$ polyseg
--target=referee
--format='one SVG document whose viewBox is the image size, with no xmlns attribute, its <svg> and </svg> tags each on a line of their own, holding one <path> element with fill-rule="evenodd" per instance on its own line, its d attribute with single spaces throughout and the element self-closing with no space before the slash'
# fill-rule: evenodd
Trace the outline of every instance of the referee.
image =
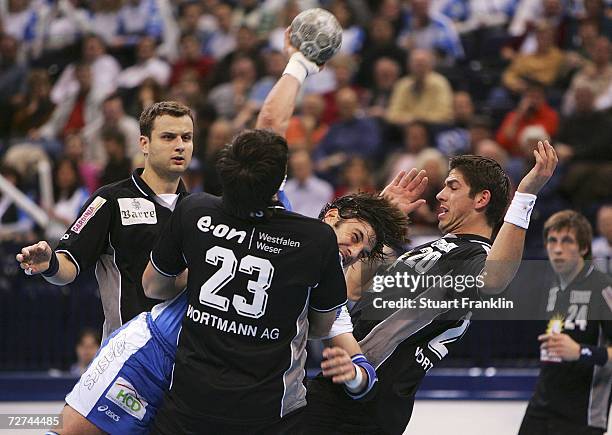
<svg viewBox="0 0 612 435">
<path fill-rule="evenodd" d="M 140 146 L 145 156 L 144 169 L 136 169 L 130 178 L 101 187 L 89 199 L 81 210 L 79 216 L 62 237 L 56 249 L 52 250 L 46 240 L 23 248 L 16 258 L 27 274 L 40 274 L 49 282 L 56 285 L 65 285 L 74 281 L 81 271 L 95 265 L 96 277 L 98 282 L 105 318 L 103 330 L 103 340 L 115 330 L 141 312 L 150 310 L 158 301 L 145 296 L 140 279 L 148 262 L 148 256 L 161 230 L 177 204 L 187 193 L 181 177 L 190 163 L 193 149 L 193 115 L 189 108 L 178 102 L 156 102 L 141 113 L 140 120 Z"/>
<path fill-rule="evenodd" d="M 607 431 L 610 406 L 612 379 L 612 365 L 609 358 L 612 353 L 612 279 L 585 260 L 590 256 L 592 229 L 586 218 L 574 210 L 564 210 L 551 216 L 544 225 L 544 241 L 550 263 L 555 275 L 545 296 L 543 310 L 549 323 L 548 332 L 538 337 L 541 344 L 541 368 L 534 394 L 530 401 L 518 435 L 602 435 Z"/>
</svg>

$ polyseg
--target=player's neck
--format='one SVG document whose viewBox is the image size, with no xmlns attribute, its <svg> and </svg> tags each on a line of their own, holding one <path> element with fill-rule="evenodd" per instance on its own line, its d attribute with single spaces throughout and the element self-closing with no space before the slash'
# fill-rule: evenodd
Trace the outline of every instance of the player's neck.
<svg viewBox="0 0 612 435">
<path fill-rule="evenodd" d="M 558 274 L 560 284 L 562 289 L 565 289 L 576 277 L 584 267 L 585 264 L 583 259 L 580 259 L 575 268 L 571 271 L 565 274 Z"/>
<path fill-rule="evenodd" d="M 171 179 L 166 178 L 168 177 L 163 177 L 158 174 L 151 168 L 146 166 L 141 176 L 141 178 L 151 189 L 156 195 L 163 194 L 169 194 L 176 193 L 178 186 L 180 178 L 178 177 Z"/>
<path fill-rule="evenodd" d="M 449 231 L 448 233 L 457 234 L 468 234 L 477 235 L 488 239 L 492 239 L 492 232 L 493 234 L 492 228 L 487 225 L 479 224 L 481 223 L 477 223 L 471 224 L 465 223 L 458 227 Z"/>
</svg>

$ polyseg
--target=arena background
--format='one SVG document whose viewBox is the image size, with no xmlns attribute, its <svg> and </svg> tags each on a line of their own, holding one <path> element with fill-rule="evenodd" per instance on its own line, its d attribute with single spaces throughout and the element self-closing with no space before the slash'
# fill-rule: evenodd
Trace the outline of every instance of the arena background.
<svg viewBox="0 0 612 435">
<path fill-rule="evenodd" d="M 350 192 L 379 190 L 398 170 L 416 167 L 428 170 L 427 206 L 412 216 L 411 245 L 437 237 L 435 197 L 453 155 L 472 153 L 493 157 L 506 169 L 515 186 L 531 164 L 531 150 L 536 140 L 551 138 L 561 159 L 557 172 L 539 196 L 528 233 L 524 258 L 545 259 L 540 230 L 548 215 L 566 208 L 578 209 L 592 222 L 595 233 L 593 252 L 598 268 L 610 272 L 612 245 L 612 75 L 610 40 L 612 33 L 612 6 L 609 0 L 347 0 L 327 1 L 237 0 L 233 1 L 105 0 L 0 0 L 0 339 L 0 413 L 57 412 L 79 369 L 75 349 L 78 335 L 86 328 L 100 330 L 103 318 L 97 286 L 92 271 L 85 272 L 71 285 L 56 288 L 38 277 L 25 277 L 13 258 L 21 247 L 44 238 L 56 243 L 88 195 L 103 184 L 125 178 L 143 162 L 138 147 L 138 114 L 152 102 L 172 98 L 193 107 L 196 117 L 195 157 L 185 178 L 190 190 L 221 194 L 214 166 L 218 150 L 239 130 L 251 126 L 264 99 L 283 69 L 282 32 L 300 10 L 321 5 L 334 13 L 344 27 L 342 50 L 315 79 L 308 79 L 286 136 L 292 152 L 287 194 L 299 213 L 314 216 L 328 199 Z M 493 321 L 475 321 L 457 349 L 426 376 L 407 434 L 515 433 L 537 376 L 539 351 L 536 336 L 544 330 L 545 322 Z"/>
</svg>

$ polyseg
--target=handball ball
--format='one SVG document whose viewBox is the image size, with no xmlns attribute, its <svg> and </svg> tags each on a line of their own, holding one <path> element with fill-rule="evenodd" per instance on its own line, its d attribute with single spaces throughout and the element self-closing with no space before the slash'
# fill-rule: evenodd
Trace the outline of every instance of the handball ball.
<svg viewBox="0 0 612 435">
<path fill-rule="evenodd" d="M 333 14 L 321 8 L 313 8 L 304 11 L 297 15 L 291 23 L 290 38 L 291 45 L 296 48 L 308 59 L 319 65 L 322 65 L 334 56 L 340 48 L 342 41 L 342 28 Z"/>
</svg>

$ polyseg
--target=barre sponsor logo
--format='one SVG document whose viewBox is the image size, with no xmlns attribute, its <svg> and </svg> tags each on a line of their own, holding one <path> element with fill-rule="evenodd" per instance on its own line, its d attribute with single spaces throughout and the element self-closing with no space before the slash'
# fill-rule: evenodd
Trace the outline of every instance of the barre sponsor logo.
<svg viewBox="0 0 612 435">
<path fill-rule="evenodd" d="M 99 196 L 97 196 L 84 211 L 81 215 L 76 221 L 71 228 L 72 232 L 79 234 L 91 218 L 93 218 L 100 208 L 105 204 L 107 200 Z"/>
<path fill-rule="evenodd" d="M 138 224 L 157 224 L 157 219 L 156 212 L 154 203 L 146 199 L 140 198 L 119 198 L 118 201 L 122 225 L 126 226 Z"/>
</svg>

